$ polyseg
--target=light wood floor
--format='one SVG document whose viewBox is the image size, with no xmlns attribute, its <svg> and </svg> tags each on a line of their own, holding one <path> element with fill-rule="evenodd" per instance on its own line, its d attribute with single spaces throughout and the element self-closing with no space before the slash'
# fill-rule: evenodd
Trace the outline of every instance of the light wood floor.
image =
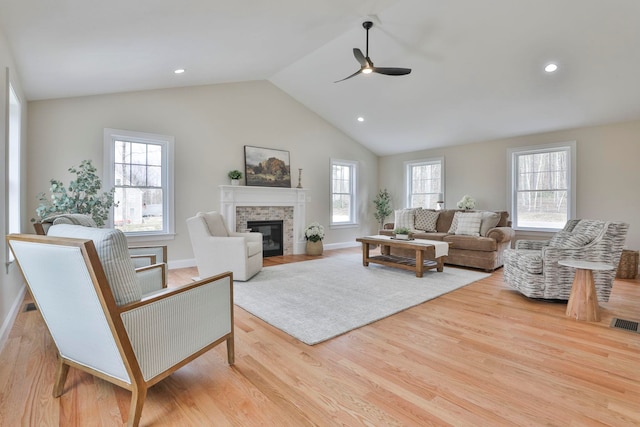
<svg viewBox="0 0 640 427">
<path fill-rule="evenodd" d="M 609 328 L 612 316 L 640 321 L 640 280 L 616 280 L 610 302 L 601 304 L 603 313 L 601 323 L 579 323 L 564 316 L 566 304 L 530 301 L 504 286 L 501 269 L 491 277 L 313 347 L 303 344 L 236 307 L 235 311 L 236 363 L 232 368 L 226 364 L 226 347 L 222 344 L 150 389 L 143 412 L 141 426 L 497 426 L 623 426 L 640 425 L 640 334 Z M 0 357 L 0 426 L 120 426 L 128 416 L 130 393 L 71 368 L 62 398 L 52 398 L 55 356 L 51 341 L 38 312 L 24 312 L 19 315 Z M 196 269 L 171 270 L 171 286 L 189 282 Z M 269 259 L 268 264 L 305 260 L 304 256 Z M 324 251 L 326 257 L 341 252 Z"/>
</svg>

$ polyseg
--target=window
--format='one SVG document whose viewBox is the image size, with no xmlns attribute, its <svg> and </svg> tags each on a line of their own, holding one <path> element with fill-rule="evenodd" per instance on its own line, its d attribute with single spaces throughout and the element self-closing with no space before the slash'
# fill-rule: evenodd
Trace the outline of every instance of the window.
<svg viewBox="0 0 640 427">
<path fill-rule="evenodd" d="M 438 203 L 444 201 L 444 158 L 434 158 L 425 160 L 406 162 L 406 173 L 405 178 L 407 193 L 406 204 L 408 208 L 420 207 L 432 209 L 439 208 Z"/>
<path fill-rule="evenodd" d="M 357 223 L 356 218 L 356 179 L 357 163 L 352 161 L 336 160 L 331 160 L 331 195 L 332 199 L 331 204 L 331 225 L 353 225 Z"/>
<path fill-rule="evenodd" d="M 9 88 L 8 93 L 9 97 L 8 146 L 8 152 L 6 157 L 7 185 L 7 211 L 6 215 L 7 221 L 6 225 L 8 233 L 21 233 L 21 219 L 22 215 L 21 210 L 21 154 L 21 103 L 12 85 L 9 82 Z M 14 260 L 12 252 L 8 250 L 7 261 L 11 262 Z"/>
<path fill-rule="evenodd" d="M 174 227 L 173 212 L 173 137 L 112 129 L 104 129 L 105 151 L 105 188 L 115 188 L 115 201 L 119 204 L 114 209 L 112 219 L 114 227 L 122 230 L 129 236 L 159 236 L 166 238 L 168 234 L 173 234 Z"/>
<path fill-rule="evenodd" d="M 555 231 L 561 229 L 569 219 L 573 217 L 575 212 L 575 142 L 564 143 L 533 147 L 525 147 L 509 150 L 510 203 L 514 228 L 522 230 Z"/>
</svg>

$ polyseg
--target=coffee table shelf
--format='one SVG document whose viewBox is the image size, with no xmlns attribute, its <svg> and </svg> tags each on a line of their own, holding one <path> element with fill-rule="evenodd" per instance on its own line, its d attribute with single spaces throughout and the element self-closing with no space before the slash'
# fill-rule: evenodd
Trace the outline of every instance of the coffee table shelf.
<svg viewBox="0 0 640 427">
<path fill-rule="evenodd" d="M 385 265 L 394 267 L 401 268 L 412 271 L 416 271 L 416 260 L 412 258 L 392 255 L 378 255 L 367 258 L 369 262 Z M 424 259 L 423 262 L 423 270 L 438 268 L 438 263 L 432 260 Z"/>
</svg>

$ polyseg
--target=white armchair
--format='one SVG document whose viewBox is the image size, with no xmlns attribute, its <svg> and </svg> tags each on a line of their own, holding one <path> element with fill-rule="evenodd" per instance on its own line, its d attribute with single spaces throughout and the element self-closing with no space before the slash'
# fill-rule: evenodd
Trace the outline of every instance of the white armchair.
<svg viewBox="0 0 640 427">
<path fill-rule="evenodd" d="M 233 272 L 234 280 L 247 281 L 261 270 L 263 265 L 263 251 L 262 234 L 254 232 L 248 233 L 230 232 L 225 224 L 222 216 L 216 212 L 210 212 L 204 213 L 200 212 L 195 216 L 187 219 L 187 224 L 200 278 L 211 276 L 229 270 Z"/>
<path fill-rule="evenodd" d="M 58 365 L 53 393 L 57 398 L 62 394 L 69 367 L 77 368 L 131 391 L 132 396 L 127 426 L 137 426 L 140 420 L 147 389 L 211 348 L 226 340 L 228 364 L 234 364 L 233 303 L 233 276 L 229 272 L 178 288 L 166 289 L 144 298 L 126 245 L 126 238 L 120 230 L 92 228 L 73 225 L 53 225 L 47 235 L 12 234 L 6 237 L 31 293 L 52 337 L 58 351 Z"/>
</svg>

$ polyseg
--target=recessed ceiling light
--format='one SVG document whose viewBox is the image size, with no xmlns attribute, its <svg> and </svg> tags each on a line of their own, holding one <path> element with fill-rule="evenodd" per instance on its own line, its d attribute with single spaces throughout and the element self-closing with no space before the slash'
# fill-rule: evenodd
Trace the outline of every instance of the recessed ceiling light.
<svg viewBox="0 0 640 427">
<path fill-rule="evenodd" d="M 185 70 L 183 69 L 177 69 L 173 72 L 176 74 L 181 74 L 185 72 Z"/>
<path fill-rule="evenodd" d="M 364 122 L 365 118 L 364 120 L 364 117 L 360 116 L 358 118 L 357 116 L 357 121 L 360 122 Z"/>
<path fill-rule="evenodd" d="M 558 65 L 554 63 L 549 63 L 549 64 L 544 67 L 546 68 L 544 68 L 547 73 L 551 73 L 556 71 L 558 69 Z"/>
</svg>

